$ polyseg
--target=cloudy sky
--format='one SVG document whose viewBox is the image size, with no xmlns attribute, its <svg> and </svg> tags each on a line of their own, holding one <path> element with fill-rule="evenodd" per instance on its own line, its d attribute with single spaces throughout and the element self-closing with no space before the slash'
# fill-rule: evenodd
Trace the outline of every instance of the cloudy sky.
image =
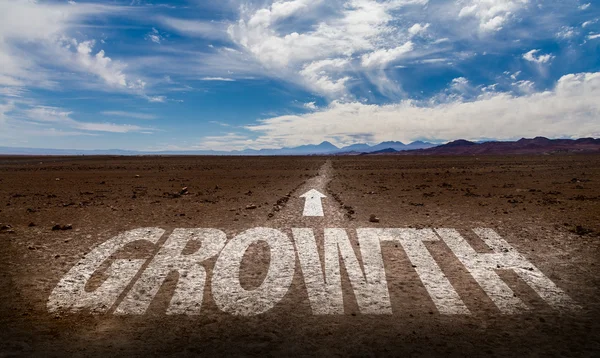
<svg viewBox="0 0 600 358">
<path fill-rule="evenodd" d="M 376 143 L 388 140 L 442 142 L 461 138 L 472 140 L 505 140 L 526 137 L 600 137 L 600 4 L 590 0 L 225 0 L 152 1 L 56 1 L 0 0 L 0 146 L 78 149 L 137 149 L 141 150 L 274 148 L 329 141 L 339 146 L 357 143 Z"/>
</svg>

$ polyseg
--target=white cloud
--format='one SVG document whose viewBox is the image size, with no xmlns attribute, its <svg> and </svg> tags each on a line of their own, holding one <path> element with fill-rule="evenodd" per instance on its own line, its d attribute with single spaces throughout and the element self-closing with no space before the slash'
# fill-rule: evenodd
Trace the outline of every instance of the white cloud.
<svg viewBox="0 0 600 358">
<path fill-rule="evenodd" d="M 242 8 L 242 15 L 238 23 L 229 26 L 228 32 L 232 40 L 242 49 L 259 63 L 278 77 L 301 84 L 323 95 L 337 97 L 345 95 L 350 78 L 349 71 L 357 71 L 352 65 L 355 59 L 361 59 L 366 68 L 381 66 L 393 61 L 407 51 L 408 47 L 409 28 L 401 29 L 391 22 L 395 20 L 392 13 L 408 5 L 426 5 L 428 0 L 389 0 L 385 1 L 363 0 L 349 0 L 341 2 L 327 2 L 320 0 L 293 0 L 291 1 L 277 1 L 267 7 L 256 9 Z M 302 31 L 290 28 L 284 20 L 300 14 L 305 22 Z M 418 24 L 411 29 L 415 35 L 427 29 L 428 24 Z M 400 37 L 404 38 L 405 46 L 389 48 L 388 43 L 397 43 Z M 329 61 L 344 61 L 344 66 L 323 66 Z M 325 5 L 328 11 L 321 10 Z M 318 71 L 313 68 L 320 65 Z"/>
<path fill-rule="evenodd" d="M 119 7 L 90 4 L 78 4 L 74 5 L 50 3 L 39 3 L 32 1 L 1 1 L 0 6 L 0 85 L 17 86 L 27 85 L 47 87 L 52 84 L 48 73 L 43 69 L 47 66 L 57 65 L 71 67 L 63 62 L 69 56 L 61 39 L 69 29 L 90 16 L 111 13 L 116 13 L 120 11 Z M 23 51 L 21 46 L 32 46 L 32 51 Z M 98 62 L 106 61 L 106 58 L 98 58 Z"/>
<path fill-rule="evenodd" d="M 230 82 L 234 82 L 235 80 L 236 79 L 221 77 L 204 77 L 200 79 L 203 81 L 219 81 Z"/>
<path fill-rule="evenodd" d="M 600 38 L 600 34 L 591 34 L 588 36 L 588 40 L 589 39 L 591 40 Z"/>
<path fill-rule="evenodd" d="M 126 76 L 121 70 L 125 67 L 118 63 L 113 62 L 111 58 L 106 56 L 104 50 L 100 50 L 94 55 L 92 52 L 95 45 L 95 41 L 91 40 L 81 42 L 76 45 L 76 50 L 74 53 L 74 62 L 80 66 L 81 68 L 102 78 L 108 85 L 116 87 L 134 88 L 145 87 L 142 83 L 137 82 L 129 83 Z"/>
<path fill-rule="evenodd" d="M 157 44 L 161 44 L 161 43 L 164 39 L 164 38 L 156 28 L 152 28 L 152 30 L 150 33 L 146 34 L 146 39 L 151 41 Z"/>
<path fill-rule="evenodd" d="M 16 98 L 21 97 L 27 92 L 25 89 L 17 87 L 12 87 L 6 86 L 8 87 L 0 87 L 0 96 L 8 97 L 12 97 Z"/>
<path fill-rule="evenodd" d="M 307 109 L 311 110 L 315 110 L 319 108 L 316 106 L 316 102 L 307 102 L 309 103 L 304 103 L 303 106 Z"/>
<path fill-rule="evenodd" d="M 535 49 L 523 54 L 523 59 L 527 60 L 527 61 L 536 63 L 541 65 L 542 64 L 548 63 L 553 60 L 555 56 L 548 54 L 536 56 L 536 54 L 541 50 Z"/>
<path fill-rule="evenodd" d="M 534 92 L 535 90 L 535 83 L 531 81 L 527 80 L 522 80 L 514 83 L 512 85 L 517 88 L 518 92 L 522 94 L 530 94 Z"/>
<path fill-rule="evenodd" d="M 429 28 L 430 24 L 428 23 L 424 25 L 417 23 L 408 29 L 409 34 L 412 36 L 416 36 L 422 33 L 423 33 Z"/>
<path fill-rule="evenodd" d="M 115 111 L 103 111 L 100 113 L 106 116 L 111 116 L 129 118 L 139 119 L 146 120 L 152 120 L 157 118 L 157 116 L 152 114 L 146 113 L 132 112 L 117 110 L 113 110 Z"/>
<path fill-rule="evenodd" d="M 148 130 L 150 129 L 132 125 L 124 124 L 104 123 L 84 122 L 75 120 L 70 116 L 74 113 L 60 108 L 44 106 L 37 106 L 32 108 L 26 109 L 21 111 L 24 116 L 28 120 L 44 124 L 63 126 L 69 128 L 86 131 L 99 132 L 124 133 L 133 132 L 138 132 L 142 130 Z"/>
<path fill-rule="evenodd" d="M 585 28 L 589 26 L 598 22 L 598 19 L 593 19 L 595 20 L 586 21 L 582 23 L 582 27 Z"/>
<path fill-rule="evenodd" d="M 460 91 L 462 92 L 467 90 L 470 86 L 469 82 L 466 78 L 462 77 L 460 77 L 452 80 L 451 84 L 451 88 L 455 90 Z"/>
<path fill-rule="evenodd" d="M 410 100 L 388 105 L 370 105 L 357 102 L 344 103 L 335 101 L 322 110 L 300 115 L 288 115 L 261 120 L 246 128 L 259 136 L 254 138 L 238 134 L 222 137 L 210 137 L 210 143 L 220 143 L 221 149 L 266 148 L 292 146 L 329 140 L 338 145 L 351 144 L 357 135 L 370 135 L 374 141 L 399 140 L 407 142 L 425 137 L 430 140 L 452 140 L 460 138 L 474 140 L 493 138 L 503 140 L 537 136 L 558 137 L 600 137 L 600 100 L 600 73 L 568 74 L 559 79 L 554 89 L 517 96 L 509 93 L 490 93 L 473 101 L 456 100 L 451 102 L 425 106 Z M 521 86 L 529 87 L 534 85 L 522 81 Z M 227 140 L 235 138 L 235 142 L 227 144 Z"/>
<path fill-rule="evenodd" d="M 88 3 L 76 4 L 16 0 L 0 2 L 0 86 L 27 88 L 32 87 L 55 88 L 61 85 L 66 72 L 72 83 L 78 83 L 80 87 L 128 92 L 134 95 L 145 97 L 146 81 L 126 73 L 127 64 L 109 57 L 103 49 L 94 49 L 96 41 L 92 39 L 79 40 L 71 34 L 85 38 L 80 29 L 87 19 L 101 15 L 109 16 L 120 13 L 126 7 L 100 5 Z M 89 75 L 95 76 L 96 80 L 90 80 Z"/>
<path fill-rule="evenodd" d="M 166 96 L 147 96 L 145 97 L 149 102 L 154 103 L 165 103 L 167 100 Z"/>
<path fill-rule="evenodd" d="M 410 41 L 402 45 L 392 49 L 380 49 L 376 51 L 362 55 L 362 61 L 362 67 L 369 67 L 384 66 L 391 62 L 396 60 L 402 58 L 402 56 L 410 52 L 414 49 L 414 44 Z"/>
<path fill-rule="evenodd" d="M 161 24 L 181 34 L 188 35 L 186 36 L 200 37 L 213 40 L 228 40 L 228 36 L 226 31 L 227 25 L 223 23 L 210 21 L 192 20 L 173 18 L 174 17 L 159 16 L 157 19 Z"/>
<path fill-rule="evenodd" d="M 5 123 L 7 118 L 6 113 L 12 111 L 15 107 L 13 102 L 10 102 L 6 103 L 0 104 L 0 127 L 1 129 L 4 123 Z"/>
<path fill-rule="evenodd" d="M 498 31 L 502 29 L 506 23 L 510 21 L 516 12 L 526 7 L 530 1 L 527 0 L 470 0 L 462 3 L 464 4 L 459 13 L 459 17 L 473 17 L 479 20 L 479 29 L 485 32 L 490 31 Z"/>
<path fill-rule="evenodd" d="M 268 8 L 264 8 L 257 11 L 248 22 L 248 25 L 252 27 L 268 27 L 275 22 L 289 17 L 323 1 L 321 0 L 293 0 L 291 1 L 276 1 Z"/>
<path fill-rule="evenodd" d="M 351 78 L 347 76 L 337 76 L 336 74 L 343 71 L 350 63 L 349 59 L 338 58 L 336 59 L 330 59 L 314 61 L 305 65 L 299 73 L 303 78 L 307 87 L 311 88 L 318 92 L 332 94 L 342 93 L 346 90 L 345 83 Z"/>
<path fill-rule="evenodd" d="M 591 5 L 591 3 L 585 3 L 587 4 L 583 4 L 578 7 L 581 10 L 587 10 Z"/>
<path fill-rule="evenodd" d="M 574 37 L 577 33 L 577 32 L 574 27 L 567 26 L 563 26 L 559 32 L 557 32 L 556 36 L 563 39 L 569 39 Z"/>
<path fill-rule="evenodd" d="M 256 143 L 245 136 L 240 134 L 234 133 L 228 133 L 222 136 L 208 136 L 203 138 L 201 144 L 189 149 L 204 150 L 232 150 L 245 149 L 250 147 Z"/>
<path fill-rule="evenodd" d="M 209 123 L 216 124 L 223 127 L 231 127 L 231 125 L 227 123 L 218 121 L 209 121 Z"/>
</svg>

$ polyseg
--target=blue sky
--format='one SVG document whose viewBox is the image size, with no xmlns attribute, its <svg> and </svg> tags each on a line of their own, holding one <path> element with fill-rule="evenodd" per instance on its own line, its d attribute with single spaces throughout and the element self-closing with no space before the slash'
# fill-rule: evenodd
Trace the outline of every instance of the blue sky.
<svg viewBox="0 0 600 358">
<path fill-rule="evenodd" d="M 162 150 L 276 148 L 328 141 L 340 146 L 361 142 L 376 143 L 387 140 L 443 142 L 460 138 L 474 140 L 506 140 L 540 135 L 550 137 L 600 137 L 600 3 L 570 0 L 419 0 L 159 1 L 46 1 L 0 0 L 0 146 L 75 149 L 112 149 Z"/>
</svg>

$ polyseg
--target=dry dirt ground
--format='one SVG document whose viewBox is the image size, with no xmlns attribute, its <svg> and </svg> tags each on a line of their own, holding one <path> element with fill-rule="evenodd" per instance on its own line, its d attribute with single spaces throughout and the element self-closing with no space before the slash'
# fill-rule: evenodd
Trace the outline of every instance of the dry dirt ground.
<svg viewBox="0 0 600 358">
<path fill-rule="evenodd" d="M 400 157 L 396 156 L 322 157 L 132 157 L 1 157 L 0 167 L 0 356 L 202 356 L 219 355 L 240 356 L 339 355 L 362 356 L 594 356 L 600 355 L 600 156 L 562 156 L 476 157 Z M 346 269 L 342 266 L 343 315 L 313 315 L 298 256 L 290 289 L 272 309 L 255 316 L 237 316 L 221 311 L 213 298 L 210 282 L 217 257 L 202 262 L 208 275 L 200 315 L 169 315 L 165 313 L 178 281 L 177 273 L 169 275 L 144 315 L 118 315 L 112 314 L 124 297 L 123 293 L 105 314 L 49 312 L 48 299 L 62 277 L 94 248 L 122 232 L 143 227 L 159 227 L 167 231 L 157 245 L 142 243 L 128 246 L 116 256 L 147 259 L 145 268 L 171 231 L 177 228 L 218 228 L 227 234 L 228 241 L 248 229 L 259 227 L 277 228 L 292 238 L 292 228 L 313 228 L 321 255 L 325 228 L 345 228 L 357 257 L 361 260 L 356 228 L 454 228 L 480 253 L 491 251 L 471 230 L 480 227 L 493 229 L 579 305 L 580 310 L 558 310 L 551 307 L 511 270 L 497 270 L 498 274 L 530 309 L 520 314 L 503 314 L 442 239 L 424 244 L 471 313 L 460 315 L 440 314 L 401 244 L 381 243 L 392 314 L 362 314 Z M 269 246 L 257 243 L 247 250 L 239 270 L 239 281 L 248 291 L 261 286 L 271 261 Z M 304 193 L 313 188 L 324 194 L 324 217 L 303 217 Z M 90 292 L 103 281 L 101 272 L 91 279 Z"/>
</svg>

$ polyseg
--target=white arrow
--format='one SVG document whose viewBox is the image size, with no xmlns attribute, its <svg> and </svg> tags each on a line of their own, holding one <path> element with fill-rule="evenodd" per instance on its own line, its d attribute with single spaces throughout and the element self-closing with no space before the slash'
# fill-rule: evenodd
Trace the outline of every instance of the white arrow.
<svg viewBox="0 0 600 358">
<path fill-rule="evenodd" d="M 311 190 L 304 194 L 299 197 L 306 198 L 304 209 L 303 216 L 324 216 L 324 214 L 321 199 L 327 197 L 315 189 L 311 189 Z"/>
</svg>

